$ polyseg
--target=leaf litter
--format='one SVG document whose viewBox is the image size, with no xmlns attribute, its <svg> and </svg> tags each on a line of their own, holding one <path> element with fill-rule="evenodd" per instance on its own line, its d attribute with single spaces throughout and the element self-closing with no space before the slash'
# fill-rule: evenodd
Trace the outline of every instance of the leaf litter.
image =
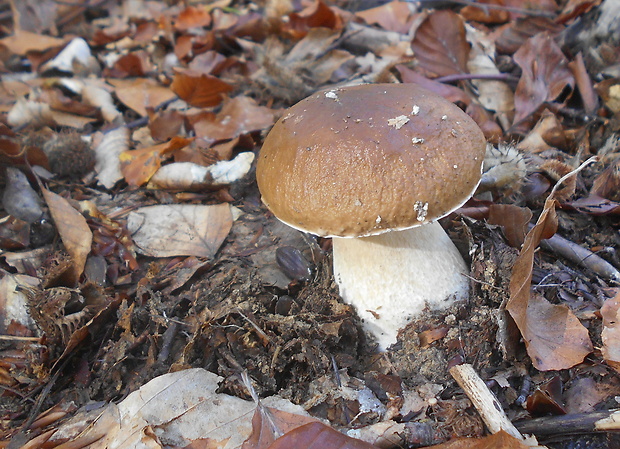
<svg viewBox="0 0 620 449">
<path fill-rule="evenodd" d="M 448 374 L 449 367 L 468 362 L 483 377 L 516 427 L 530 421 L 539 406 L 521 407 L 542 397 L 553 413 L 586 413 L 613 408 L 620 389 L 617 372 L 618 196 L 617 52 L 620 37 L 605 24 L 619 15 L 610 2 L 538 2 L 487 0 L 481 5 L 438 5 L 435 11 L 409 2 L 309 2 L 269 1 L 262 5 L 229 1 L 184 5 L 159 2 L 122 2 L 119 7 L 42 3 L 32 16 L 18 1 L 2 19 L 2 124 L 0 154 L 7 169 L 0 231 L 4 277 L 0 297 L 4 319 L 0 348 L 1 440 L 25 447 L 145 445 L 191 447 L 432 447 L 525 447 L 523 442 L 501 433 L 484 437 L 484 422 Z M 263 208 L 253 177 L 254 159 L 268 130 L 286 107 L 317 90 L 364 82 L 416 82 L 460 105 L 479 125 L 494 147 L 486 153 L 484 182 L 474 199 L 442 223 L 471 263 L 472 294 L 468 302 L 412 321 L 388 353 L 376 354 L 353 309 L 341 302 L 331 276 L 330 241 L 302 235 L 281 224 Z M 178 399 L 186 393 L 199 401 L 215 397 L 206 422 L 229 417 L 217 430 L 201 432 L 189 409 L 176 416 L 160 414 L 189 404 Z M 146 395 L 147 386 L 172 381 L 150 397 L 157 407 L 145 418 L 149 403 L 129 406 L 125 401 Z M 581 170 L 561 192 L 552 187 L 594 153 L 600 161 Z M 246 371 L 262 404 L 275 397 L 276 408 L 256 407 L 239 377 Z M 183 386 L 182 376 L 215 376 L 207 387 Z M 551 449 L 584 438 L 563 435 L 556 427 L 557 438 L 542 442 Z M 613 434 L 599 433 L 587 441 L 614 447 Z M 300 425 L 290 433 L 285 425 L 274 433 L 271 418 Z M 298 404 L 292 415 L 284 415 L 283 404 Z M 324 422 L 305 424 L 307 411 Z M 26 212 L 19 212 L 17 198 L 27 198 Z M 344 433 L 364 438 L 369 444 L 345 437 Z M 547 385 L 557 386 L 549 403 Z M 16 169 L 22 183 L 9 182 Z"/>
</svg>

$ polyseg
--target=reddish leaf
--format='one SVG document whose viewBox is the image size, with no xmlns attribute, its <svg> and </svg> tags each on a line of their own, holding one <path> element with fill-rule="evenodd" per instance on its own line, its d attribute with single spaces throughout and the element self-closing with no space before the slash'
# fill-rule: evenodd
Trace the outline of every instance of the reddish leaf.
<svg viewBox="0 0 620 449">
<path fill-rule="evenodd" d="M 211 16 L 208 10 L 204 8 L 201 8 L 190 6 L 180 12 L 175 21 L 175 28 L 179 31 L 187 31 L 188 29 L 206 27 L 211 24 Z"/>
<path fill-rule="evenodd" d="M 574 60 L 569 63 L 568 65 L 574 76 L 586 113 L 591 114 L 595 112 L 598 108 L 598 98 L 589 75 L 585 66 L 582 54 L 578 53 Z"/>
<path fill-rule="evenodd" d="M 304 37 L 310 28 L 316 28 L 321 27 L 331 29 L 341 29 L 343 25 L 342 20 L 333 9 L 328 6 L 321 0 L 317 0 L 300 12 L 289 14 L 289 20 L 290 32 L 298 38 Z"/>
<path fill-rule="evenodd" d="M 561 50 L 548 33 L 542 33 L 528 40 L 514 55 L 514 60 L 522 68 L 522 74 L 515 93 L 515 106 L 516 112 L 514 123 L 518 123 L 531 115 L 542 105 L 547 102 L 556 100 L 565 88 L 574 86 L 574 78 L 568 66 L 568 62 Z"/>
<path fill-rule="evenodd" d="M 288 449 L 292 448 L 299 449 L 377 449 L 376 447 L 368 443 L 347 436 L 328 426 L 319 422 L 314 422 L 299 427 L 285 434 L 268 447 L 268 449 Z"/>
<path fill-rule="evenodd" d="M 417 30 L 412 45 L 412 49 L 420 67 L 429 78 L 439 77 L 456 74 L 467 73 L 467 63 L 470 47 L 465 37 L 465 27 L 462 18 L 451 10 L 440 10 L 430 14 Z"/>
<path fill-rule="evenodd" d="M 182 99 L 192 106 L 201 108 L 216 106 L 222 102 L 223 95 L 233 90 L 233 87 L 227 83 L 215 77 L 197 72 L 192 70 L 177 70 L 170 88 Z"/>
<path fill-rule="evenodd" d="M 140 50 L 120 57 L 107 72 L 109 76 L 118 78 L 135 77 L 141 77 L 147 75 L 152 69 L 152 65 L 148 53 L 142 50 Z"/>
<path fill-rule="evenodd" d="M 294 414 L 268 407 L 257 407 L 252 419 L 252 432 L 249 438 L 243 444 L 241 449 L 266 449 L 275 441 L 277 437 L 274 433 L 284 434 L 304 425 L 311 423 L 319 423 L 316 418 Z"/>
<path fill-rule="evenodd" d="M 525 342 L 527 350 L 534 366 L 540 371 L 567 369 L 581 362 L 593 349 L 586 329 L 566 306 L 552 304 L 539 294 L 530 295 L 532 272 L 535 250 L 542 239 L 550 238 L 557 230 L 557 217 L 555 211 L 555 200 L 551 195 L 545 203 L 545 207 L 536 224 L 527 235 L 521 251 L 513 267 L 510 283 L 510 297 L 506 308 L 518 327 Z"/>
</svg>

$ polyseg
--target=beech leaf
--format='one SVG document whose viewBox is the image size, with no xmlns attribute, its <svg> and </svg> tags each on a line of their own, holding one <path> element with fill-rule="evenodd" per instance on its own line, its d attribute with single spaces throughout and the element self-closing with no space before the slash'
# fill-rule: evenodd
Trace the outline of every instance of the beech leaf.
<svg viewBox="0 0 620 449">
<path fill-rule="evenodd" d="M 567 306 L 550 304 L 543 296 L 530 294 L 535 250 L 542 239 L 550 238 L 557 229 L 557 218 L 555 210 L 555 200 L 552 194 L 546 201 L 543 211 L 536 224 L 526 236 L 520 253 L 513 267 L 510 283 L 510 297 L 506 308 L 518 327 L 525 342 L 528 353 L 535 368 L 542 371 L 567 369 L 581 362 L 593 349 L 587 330 L 579 321 Z"/>
<path fill-rule="evenodd" d="M 72 276 L 70 283 L 77 284 L 78 280 L 84 269 L 87 257 L 91 250 L 93 236 L 84 216 L 74 208 L 71 205 L 66 199 L 46 189 L 42 189 L 43 196 L 49 208 L 50 212 L 62 241 L 72 260 Z"/>
</svg>

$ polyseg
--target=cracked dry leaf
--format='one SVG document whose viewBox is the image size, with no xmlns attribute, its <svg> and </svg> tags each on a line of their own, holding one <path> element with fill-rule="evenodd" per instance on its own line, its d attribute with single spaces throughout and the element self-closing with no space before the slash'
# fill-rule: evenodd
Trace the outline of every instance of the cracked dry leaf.
<svg viewBox="0 0 620 449">
<path fill-rule="evenodd" d="M 214 256 L 231 229 L 233 220 L 230 205 L 226 204 L 216 205 L 160 205 L 143 207 L 131 212 L 127 220 L 127 227 L 131 234 L 139 253 L 152 257 L 194 256 L 210 258 Z"/>
<path fill-rule="evenodd" d="M 90 253 L 93 236 L 84 216 L 78 211 L 72 207 L 68 200 L 46 189 L 42 189 L 43 196 L 49 208 L 50 212 L 62 241 L 65 248 L 71 257 L 72 267 L 71 278 L 69 284 L 77 284 L 80 276 L 84 270 L 87 257 Z"/>
<path fill-rule="evenodd" d="M 552 304 L 540 294 L 531 294 L 531 285 L 535 251 L 541 240 L 551 238 L 557 229 L 557 218 L 555 210 L 555 200 L 551 195 L 546 201 L 543 211 L 536 224 L 526 236 L 521 251 L 514 264 L 510 281 L 510 297 L 505 308 L 515 322 L 525 342 L 527 351 L 535 368 L 541 371 L 568 369 L 581 362 L 593 349 L 587 330 L 567 306 Z"/>
</svg>

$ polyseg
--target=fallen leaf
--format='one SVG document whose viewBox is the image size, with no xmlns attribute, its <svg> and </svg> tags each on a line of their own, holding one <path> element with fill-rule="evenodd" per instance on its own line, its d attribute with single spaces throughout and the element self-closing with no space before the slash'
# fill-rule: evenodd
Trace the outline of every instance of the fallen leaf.
<svg viewBox="0 0 620 449">
<path fill-rule="evenodd" d="M 184 70 L 176 69 L 173 81 L 170 87 L 172 91 L 185 101 L 192 106 L 201 108 L 215 106 L 221 103 L 225 94 L 233 90 L 232 86 L 216 77 L 198 72 L 188 69 Z"/>
<path fill-rule="evenodd" d="M 501 432 L 481 438 L 471 438 L 467 439 L 461 438 L 455 439 L 443 444 L 431 446 L 427 449 L 530 449 L 531 446 L 501 430 Z"/>
<path fill-rule="evenodd" d="M 174 26 L 177 31 L 186 31 L 193 28 L 197 28 L 208 27 L 211 23 L 211 19 L 210 10 L 206 7 L 188 6 L 177 15 Z"/>
<path fill-rule="evenodd" d="M 96 157 L 95 169 L 97 173 L 97 179 L 106 188 L 111 189 L 119 180 L 123 179 L 120 163 L 120 155 L 129 149 L 129 130 L 125 127 L 121 127 L 110 131 L 101 136 L 93 146 Z"/>
<path fill-rule="evenodd" d="M 301 449 L 377 449 L 377 447 L 365 442 L 349 437 L 326 425 L 319 422 L 314 422 L 303 425 L 285 434 L 273 442 L 267 449 L 288 449 L 292 448 Z"/>
<path fill-rule="evenodd" d="M 130 186 L 139 186 L 148 182 L 151 178 L 159 169 L 165 157 L 176 150 L 186 146 L 194 139 L 179 137 L 175 137 L 168 142 L 153 146 L 136 150 L 123 151 L 119 156 L 121 167 L 121 171 L 125 179 Z"/>
<path fill-rule="evenodd" d="M 62 241 L 65 248 L 71 257 L 72 263 L 72 278 L 69 280 L 70 284 L 77 284 L 80 276 L 84 270 L 87 257 L 91 250 L 92 238 L 92 233 L 83 215 L 74 208 L 71 205 L 66 199 L 46 189 L 42 189 L 43 196 L 49 208 L 50 212 Z"/>
<path fill-rule="evenodd" d="M 515 113 L 514 124 L 518 123 L 527 118 L 538 110 L 544 103 L 556 100 L 565 89 L 573 87 L 575 82 L 574 78 L 568 66 L 568 62 L 559 47 L 548 33 L 542 33 L 528 39 L 525 43 L 514 55 L 514 61 L 522 68 L 522 74 L 515 92 Z"/>
<path fill-rule="evenodd" d="M 620 291 L 619 289 L 614 297 L 606 299 L 600 310 L 603 323 L 603 329 L 601 333 L 601 337 L 603 345 L 601 351 L 605 362 L 615 370 L 620 372 Z"/>
<path fill-rule="evenodd" d="M 48 0 L 10 0 L 11 8 L 13 15 L 13 21 L 15 30 L 23 31 L 27 31 L 35 33 L 40 33 L 47 30 L 54 31 L 53 35 L 57 31 L 55 23 L 57 16 L 57 11 L 58 7 L 55 1 Z"/>
<path fill-rule="evenodd" d="M 231 184 L 243 178 L 249 171 L 255 157 L 253 152 L 244 152 L 237 155 L 233 160 L 227 161 L 219 161 L 206 167 L 189 162 L 181 162 L 169 164 L 162 167 L 152 176 L 148 188 L 155 188 L 173 190 L 201 190 L 217 188 Z"/>
<path fill-rule="evenodd" d="M 355 12 L 355 15 L 363 19 L 368 25 L 378 25 L 384 29 L 389 31 L 393 31 L 401 33 L 408 33 L 409 23 L 412 13 L 412 6 L 409 2 L 395 0 L 376 7 Z"/>
<path fill-rule="evenodd" d="M 167 374 L 157 377 L 129 395 L 118 404 L 109 403 L 102 408 L 81 412 L 59 427 L 49 440 L 53 448 L 63 442 L 75 448 L 106 449 L 113 447 L 117 449 L 154 448 L 162 447 L 160 442 L 165 440 L 168 446 L 215 449 L 239 449 L 252 432 L 251 417 L 256 404 L 227 394 L 216 393 L 223 378 L 200 368 L 195 368 Z M 277 396 L 270 396 L 260 401 L 267 406 L 289 413 L 295 413 L 309 417 L 301 407 Z M 156 427 L 157 433 L 151 432 Z"/>
<path fill-rule="evenodd" d="M 398 71 L 402 79 L 403 83 L 414 83 L 418 84 L 422 87 L 444 97 L 445 98 L 454 103 L 462 103 L 466 105 L 470 104 L 472 100 L 465 92 L 457 87 L 432 80 L 405 66 L 400 64 L 395 67 Z"/>
<path fill-rule="evenodd" d="M 544 17 L 529 17 L 519 19 L 506 25 L 501 29 L 499 37 L 496 40 L 497 51 L 503 54 L 513 54 L 530 38 L 540 33 L 549 32 L 552 36 L 559 33 L 565 28 L 551 19 Z"/>
<path fill-rule="evenodd" d="M 266 449 L 280 436 L 309 423 L 320 422 L 315 418 L 286 412 L 261 405 L 257 407 L 252 419 L 252 433 L 240 448 L 243 449 Z"/>
<path fill-rule="evenodd" d="M 432 78 L 441 77 L 449 75 L 467 73 L 467 63 L 470 47 L 465 37 L 465 27 L 462 18 L 451 10 L 438 10 L 429 15 L 427 19 L 418 27 L 411 45 L 420 68 L 425 76 Z"/>
<path fill-rule="evenodd" d="M 43 35 L 26 31 L 22 31 L 16 30 L 14 34 L 6 37 L 0 40 L 0 44 L 8 49 L 12 54 L 23 55 L 31 51 L 42 52 L 53 48 L 62 46 L 67 40 L 52 37 L 47 35 Z"/>
<path fill-rule="evenodd" d="M 124 80 L 112 80 L 108 81 L 115 87 L 115 94 L 122 103 L 142 116 L 147 116 L 147 109 L 153 109 L 175 98 L 176 94 L 169 88 L 162 85 L 155 80 L 143 78 Z"/>
<path fill-rule="evenodd" d="M 244 134 L 269 128 L 275 123 L 275 115 L 272 109 L 262 106 L 257 105 L 256 101 L 249 97 L 243 96 L 237 96 L 225 102 L 221 110 L 215 117 L 211 116 L 207 116 L 200 120 L 194 123 L 194 129 L 197 137 L 203 138 L 209 142 L 213 142 L 225 140 L 229 140 Z"/>
<path fill-rule="evenodd" d="M 298 39 L 304 37 L 308 31 L 313 28 L 325 28 L 333 30 L 341 29 L 343 25 L 343 21 L 337 13 L 321 0 L 315 0 L 299 13 L 294 12 L 289 15 L 289 23 L 286 30 Z"/>
<path fill-rule="evenodd" d="M 508 243 L 513 247 L 520 248 L 523 244 L 529 223 L 532 217 L 532 212 L 527 208 L 519 207 L 515 205 L 507 204 L 492 204 L 489 208 L 489 212 L 488 223 L 501 226 Z"/>
<path fill-rule="evenodd" d="M 542 295 L 530 293 L 535 250 L 542 239 L 550 238 L 557 230 L 557 217 L 555 211 L 555 199 L 550 195 L 536 224 L 526 236 L 522 249 L 514 264 L 510 281 L 510 297 L 505 308 L 515 322 L 525 342 L 527 351 L 534 365 L 538 370 L 543 371 L 567 369 L 581 362 L 593 349 L 587 330 L 579 321 L 567 306 L 551 304 Z"/>
<path fill-rule="evenodd" d="M 229 204 L 217 205 L 159 205 L 140 208 L 130 213 L 127 220 L 127 227 L 132 235 L 138 251 L 143 254 L 152 257 L 191 256 L 212 258 L 228 234 L 232 226 L 232 214 Z"/>
</svg>

